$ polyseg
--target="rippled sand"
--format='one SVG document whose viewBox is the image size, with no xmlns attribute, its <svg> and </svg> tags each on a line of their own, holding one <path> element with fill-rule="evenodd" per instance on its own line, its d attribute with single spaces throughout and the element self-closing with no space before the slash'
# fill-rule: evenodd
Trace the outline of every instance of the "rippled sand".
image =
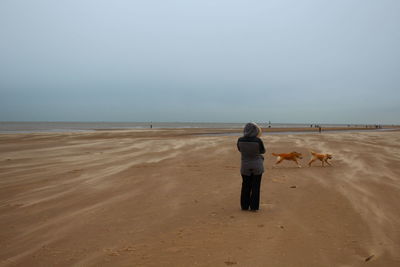
<svg viewBox="0 0 400 267">
<path fill-rule="evenodd" d="M 400 214 L 399 210 L 400 188 L 400 132 L 359 132 L 262 136 L 268 151 L 265 162 L 266 172 L 262 179 L 261 209 L 258 213 L 242 212 L 239 205 L 241 178 L 239 173 L 240 155 L 236 148 L 236 136 L 199 136 L 196 129 L 174 129 L 73 133 L 9 134 L 0 136 L 0 266 L 9 266 L 365 266 L 400 266 Z M 311 167 L 297 168 L 293 162 L 285 162 L 273 168 L 275 158 L 270 154 L 294 151 L 303 153 L 302 165 L 307 166 L 310 150 L 333 154 L 332 167 L 322 167 L 318 161 Z"/>
</svg>

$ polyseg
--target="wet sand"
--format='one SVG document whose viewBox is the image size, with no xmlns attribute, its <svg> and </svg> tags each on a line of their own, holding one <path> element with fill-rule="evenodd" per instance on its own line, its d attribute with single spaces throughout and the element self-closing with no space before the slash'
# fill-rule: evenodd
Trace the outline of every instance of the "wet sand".
<svg viewBox="0 0 400 267">
<path fill-rule="evenodd" d="M 236 148 L 236 136 L 203 136 L 198 134 L 234 132 L 238 130 L 192 129 L 155 129 L 126 131 L 104 131 L 75 133 L 0 134 L 0 266 L 400 266 L 400 215 L 398 202 L 400 197 L 400 132 L 357 132 L 266 135 L 262 137 L 267 149 L 265 164 L 266 170 L 261 185 L 261 211 L 254 213 L 241 211 L 239 203 L 241 181 L 240 172 L 240 155 Z M 275 158 L 270 154 L 294 151 L 303 153 L 302 168 L 297 168 L 293 162 L 286 162 L 274 167 Z M 310 150 L 333 154 L 332 167 L 323 167 L 317 161 L 309 168 Z"/>
</svg>

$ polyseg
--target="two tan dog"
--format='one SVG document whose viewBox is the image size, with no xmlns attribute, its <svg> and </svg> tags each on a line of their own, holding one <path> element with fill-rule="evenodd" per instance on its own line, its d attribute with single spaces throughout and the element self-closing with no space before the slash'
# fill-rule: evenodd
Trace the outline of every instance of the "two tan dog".
<svg viewBox="0 0 400 267">
<path fill-rule="evenodd" d="M 280 163 L 285 160 L 294 161 L 300 169 L 302 167 L 301 166 L 298 161 L 298 159 L 302 159 L 302 154 L 294 151 L 295 152 L 287 153 L 282 153 L 280 154 L 272 153 L 272 155 L 277 157 L 277 160 L 275 164 L 276 165 Z M 328 159 L 332 159 L 332 155 L 330 154 L 320 154 L 316 153 L 313 151 L 309 152 L 311 153 L 312 157 L 308 164 L 310 168 L 312 166 L 311 165 L 314 161 L 319 160 L 322 162 L 322 166 L 324 167 L 324 163 L 326 163 L 330 166 L 332 166 L 328 161 Z"/>
</svg>

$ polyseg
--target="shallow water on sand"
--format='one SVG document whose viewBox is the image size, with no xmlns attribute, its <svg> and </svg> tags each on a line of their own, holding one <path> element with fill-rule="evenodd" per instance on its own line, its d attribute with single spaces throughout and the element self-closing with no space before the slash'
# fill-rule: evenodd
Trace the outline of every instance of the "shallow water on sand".
<svg viewBox="0 0 400 267">
<path fill-rule="evenodd" d="M 316 131 L 278 131 L 274 132 L 263 132 L 263 135 L 281 135 L 300 134 L 308 134 L 319 133 Z M 199 134 L 199 136 L 240 136 L 244 135 L 240 132 L 236 132 L 238 133 L 209 133 Z M 361 130 L 348 129 L 350 130 L 336 130 L 322 131 L 322 133 L 329 133 L 350 132 L 358 132 Z M 367 130 L 362 130 L 362 132 L 373 132 L 390 131 L 397 130 L 395 129 L 369 129 Z"/>
<path fill-rule="evenodd" d="M 130 129 L 168 128 L 209 128 L 238 129 L 242 128 L 246 123 L 219 123 L 197 122 L 0 122 L 0 133 L 22 133 L 45 132 L 77 132 L 82 131 L 105 130 Z M 271 125 L 271 128 L 303 128 L 305 127 L 310 128 L 311 124 L 292 123 L 264 123 L 262 122 L 258 124 L 263 128 L 267 128 Z M 348 127 L 348 124 L 318 124 L 322 127 Z M 365 127 L 365 125 L 349 125 L 353 127 Z M 285 134 L 290 134 L 290 132 L 286 132 Z M 268 133 L 272 135 L 277 133 Z M 370 127 L 375 127 L 371 125 Z"/>
</svg>

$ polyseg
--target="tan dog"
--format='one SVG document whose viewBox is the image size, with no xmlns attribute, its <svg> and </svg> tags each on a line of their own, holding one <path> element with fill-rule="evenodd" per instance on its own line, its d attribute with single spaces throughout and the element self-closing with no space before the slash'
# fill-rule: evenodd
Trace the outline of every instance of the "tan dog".
<svg viewBox="0 0 400 267">
<path fill-rule="evenodd" d="M 312 151 L 311 150 L 312 157 L 309 163 L 308 164 L 310 168 L 313 161 L 320 160 L 322 163 L 323 168 L 324 166 L 324 162 L 328 164 L 329 166 L 333 166 L 328 162 L 328 159 L 332 159 L 332 155 L 330 154 L 319 154 Z"/>
<path fill-rule="evenodd" d="M 275 165 L 280 163 L 284 160 L 289 160 L 294 161 L 296 162 L 298 167 L 301 168 L 301 166 L 297 160 L 297 158 L 303 159 L 302 158 L 302 154 L 294 151 L 295 152 L 288 153 L 284 153 L 280 154 L 272 153 L 273 156 L 277 156 L 277 160 L 275 164 Z"/>
</svg>

